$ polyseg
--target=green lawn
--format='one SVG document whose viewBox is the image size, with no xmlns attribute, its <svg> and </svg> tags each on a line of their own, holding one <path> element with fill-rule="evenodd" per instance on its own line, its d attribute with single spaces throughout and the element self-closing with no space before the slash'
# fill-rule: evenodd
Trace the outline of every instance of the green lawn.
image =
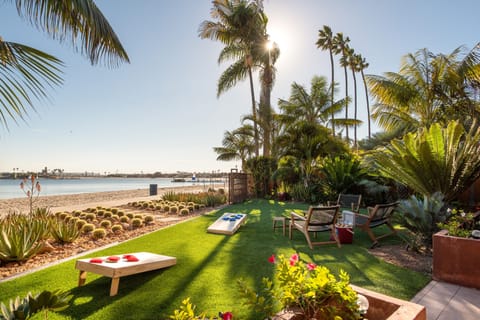
<svg viewBox="0 0 480 320">
<path fill-rule="evenodd" d="M 408 300 L 427 284 L 430 278 L 422 274 L 388 264 L 367 253 L 370 242 L 365 232 L 357 231 L 354 237 L 354 244 L 341 246 L 327 245 L 310 250 L 301 232 L 296 232 L 292 241 L 282 234 L 281 228 L 272 232 L 272 217 L 281 215 L 291 209 L 306 209 L 305 205 L 256 200 L 242 204 L 234 205 L 208 215 L 199 217 L 92 254 L 85 257 L 91 257 L 145 251 L 177 257 L 177 265 L 169 268 L 121 278 L 118 296 L 109 297 L 110 279 L 88 273 L 86 286 L 77 287 L 78 271 L 74 269 L 75 261 L 73 260 L 0 284 L 0 301 L 4 302 L 18 295 L 23 296 L 30 291 L 35 293 L 45 289 L 52 290 L 57 289 L 70 291 L 73 296 L 71 307 L 57 314 L 48 314 L 50 319 L 167 319 L 186 297 L 190 297 L 199 311 L 205 311 L 209 314 L 216 314 L 220 311 L 232 311 L 236 319 L 255 319 L 240 302 L 235 280 L 241 277 L 247 279 L 253 285 L 259 285 L 263 276 L 272 277 L 273 266 L 266 260 L 273 254 L 284 254 L 289 256 L 295 252 L 299 253 L 301 259 L 326 266 L 336 274 L 341 268 L 351 275 L 351 283 L 399 298 Z M 247 222 L 233 237 L 206 233 L 207 227 L 224 212 L 239 212 L 248 214 Z M 395 237 L 388 237 L 381 243 L 393 243 L 401 241 Z M 37 314 L 36 319 L 43 318 Z M 329 237 L 326 233 L 320 236 Z"/>
</svg>

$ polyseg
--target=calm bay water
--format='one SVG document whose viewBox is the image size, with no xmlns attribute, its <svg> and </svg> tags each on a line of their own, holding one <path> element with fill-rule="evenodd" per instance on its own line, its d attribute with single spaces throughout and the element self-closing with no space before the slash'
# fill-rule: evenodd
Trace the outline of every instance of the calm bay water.
<svg viewBox="0 0 480 320">
<path fill-rule="evenodd" d="M 200 186 L 210 187 L 209 181 L 192 183 L 192 181 L 180 182 L 172 182 L 172 178 L 84 178 L 80 179 L 40 179 L 42 190 L 39 196 L 63 195 L 70 194 L 87 193 L 109 191 L 129 190 L 140 189 L 149 189 L 150 184 L 157 184 L 158 188 L 167 187 L 174 187 L 191 186 L 195 185 Z M 0 199 L 21 198 L 26 196 L 20 188 L 21 179 L 0 179 Z"/>
</svg>

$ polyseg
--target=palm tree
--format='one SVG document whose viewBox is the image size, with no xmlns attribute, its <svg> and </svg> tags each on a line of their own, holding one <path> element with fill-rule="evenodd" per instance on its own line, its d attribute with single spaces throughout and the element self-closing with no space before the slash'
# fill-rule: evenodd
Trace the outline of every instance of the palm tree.
<svg viewBox="0 0 480 320">
<path fill-rule="evenodd" d="M 451 120 L 458 119 L 467 125 L 480 116 L 479 109 L 479 102 L 474 93 L 480 78 L 480 48 L 478 45 L 461 58 L 462 48 L 458 48 L 448 55 L 436 55 L 426 49 L 422 49 L 413 54 L 409 54 L 405 56 L 399 73 L 389 72 L 382 76 L 371 75 L 366 77 L 370 90 L 377 101 L 374 106 L 372 116 L 386 131 L 397 130 L 404 133 L 414 131 L 420 127 L 427 127 L 436 122 L 446 124 Z"/>
<path fill-rule="evenodd" d="M 219 21 L 204 21 L 200 24 L 199 31 L 199 36 L 203 39 L 207 38 L 221 42 L 226 45 L 221 52 L 218 59 L 218 64 L 230 60 L 234 60 L 234 63 L 223 72 L 218 82 L 217 91 L 217 97 L 236 85 L 239 81 L 243 81 L 248 75 L 250 87 L 253 121 L 255 140 L 255 155 L 259 156 L 259 143 L 255 94 L 253 84 L 253 69 L 258 68 L 259 62 L 258 50 L 257 48 L 265 33 L 267 20 L 266 16 L 263 12 L 262 1 L 228 0 L 214 0 L 211 17 Z"/>
<path fill-rule="evenodd" d="M 347 62 L 349 68 L 351 69 L 354 83 L 354 143 L 355 149 L 357 146 L 357 123 L 358 119 L 357 114 L 358 107 L 357 102 L 357 84 L 356 80 L 357 64 L 357 59 L 353 49 L 351 48 L 347 48 L 346 53 L 346 64 Z"/>
<path fill-rule="evenodd" d="M 64 42 L 70 42 L 73 47 L 87 57 L 93 65 L 104 63 L 108 66 L 115 67 L 124 62 L 129 62 L 128 56 L 115 33 L 104 16 L 92 0 L 63 1 L 45 0 L 15 0 L 18 14 L 40 30 L 45 32 L 54 39 Z M 23 119 L 27 112 L 27 107 L 34 108 L 34 99 L 41 100 L 48 97 L 47 88 L 61 85 L 63 81 L 61 76 L 63 64 L 58 58 L 36 49 L 15 42 L 5 41 L 0 37 L 0 123 L 8 129 L 7 120 Z"/>
<path fill-rule="evenodd" d="M 254 151 L 254 138 L 253 129 L 251 125 L 245 125 L 233 131 L 225 131 L 222 143 L 223 147 L 214 147 L 214 151 L 218 154 L 217 160 L 225 161 L 240 160 L 241 162 L 242 171 L 246 172 L 246 162 L 251 156 Z"/>
<path fill-rule="evenodd" d="M 335 86 L 334 75 L 334 64 L 333 53 L 334 45 L 333 40 L 333 36 L 330 26 L 324 25 L 322 30 L 319 30 L 319 37 L 316 43 L 318 48 L 329 51 L 329 54 L 331 66 L 331 105 L 335 104 L 334 103 L 334 90 Z M 331 118 L 331 122 L 333 135 L 335 135 L 334 117 L 334 113 L 332 111 Z"/>
<path fill-rule="evenodd" d="M 269 40 L 269 35 L 265 33 L 262 43 L 263 43 L 264 53 L 262 61 L 262 68 L 260 72 L 261 91 L 259 107 L 263 125 L 263 147 L 264 145 L 263 154 L 264 157 L 271 157 L 271 140 L 272 120 L 271 93 L 274 83 L 276 70 L 274 65 L 279 56 L 280 51 L 276 43 L 271 43 Z"/>
<path fill-rule="evenodd" d="M 321 124 L 326 126 L 330 124 L 331 120 L 331 115 L 337 113 L 342 110 L 345 103 L 344 99 L 335 102 L 332 105 L 329 94 L 332 90 L 327 85 L 327 81 L 325 77 L 314 76 L 311 81 L 310 93 L 308 93 L 304 86 L 294 82 L 291 86 L 291 91 L 289 100 L 279 99 L 278 106 L 282 112 L 279 116 L 282 122 L 288 125 L 300 120 L 310 123 L 314 123 Z M 343 119 L 334 119 L 336 125 L 340 124 Z"/>
<path fill-rule="evenodd" d="M 365 61 L 367 60 L 360 55 L 362 54 L 357 54 L 356 57 L 356 69 L 361 73 L 362 79 L 364 85 L 366 101 L 367 116 L 368 130 L 368 138 L 371 138 L 371 122 L 369 101 L 367 83 L 365 77 L 364 70 L 370 65 Z"/>
<path fill-rule="evenodd" d="M 348 76 L 347 71 L 348 63 L 347 56 L 348 56 L 347 52 L 349 47 L 348 44 L 350 40 L 348 37 L 344 38 L 343 33 L 337 33 L 333 39 L 334 49 L 334 54 L 341 54 L 340 65 L 344 68 L 345 84 L 345 95 L 346 99 L 345 110 L 345 119 L 348 119 Z M 346 138 L 349 142 L 349 126 L 347 125 L 345 126 L 346 132 Z"/>
</svg>

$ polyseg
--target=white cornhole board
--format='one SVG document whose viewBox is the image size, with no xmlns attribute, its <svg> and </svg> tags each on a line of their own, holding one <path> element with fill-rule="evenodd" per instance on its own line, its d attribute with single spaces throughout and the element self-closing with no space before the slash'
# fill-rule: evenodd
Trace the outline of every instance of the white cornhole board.
<svg viewBox="0 0 480 320">
<path fill-rule="evenodd" d="M 207 232 L 220 234 L 233 235 L 246 220 L 246 214 L 234 213 L 225 213 L 212 224 L 208 227 Z"/>
</svg>

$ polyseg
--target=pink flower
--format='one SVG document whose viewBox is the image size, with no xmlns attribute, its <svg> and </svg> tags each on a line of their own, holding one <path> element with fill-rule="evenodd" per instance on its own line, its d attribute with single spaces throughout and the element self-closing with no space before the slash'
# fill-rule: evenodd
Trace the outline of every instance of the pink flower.
<svg viewBox="0 0 480 320">
<path fill-rule="evenodd" d="M 308 263 L 307 265 L 307 269 L 311 271 L 312 271 L 316 268 L 316 264 L 312 263 Z"/>
<path fill-rule="evenodd" d="M 268 259 L 269 262 L 273 264 L 275 263 L 275 256 L 273 253 Z"/>
<path fill-rule="evenodd" d="M 298 254 L 293 254 L 290 259 L 289 262 L 290 260 L 290 266 L 294 266 L 299 260 L 299 258 Z"/>
</svg>

